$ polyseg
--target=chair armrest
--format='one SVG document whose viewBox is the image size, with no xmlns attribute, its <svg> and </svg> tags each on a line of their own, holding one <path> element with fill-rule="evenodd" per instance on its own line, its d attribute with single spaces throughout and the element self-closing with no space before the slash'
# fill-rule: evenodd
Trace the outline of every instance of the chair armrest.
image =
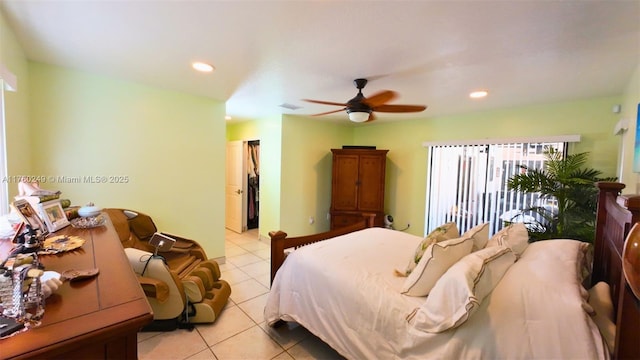
<svg viewBox="0 0 640 360">
<path fill-rule="evenodd" d="M 168 299 L 169 295 L 169 289 L 168 285 L 164 282 L 160 280 L 147 277 L 138 277 L 138 280 L 146 296 L 154 298 L 160 303 L 164 302 Z"/>
</svg>

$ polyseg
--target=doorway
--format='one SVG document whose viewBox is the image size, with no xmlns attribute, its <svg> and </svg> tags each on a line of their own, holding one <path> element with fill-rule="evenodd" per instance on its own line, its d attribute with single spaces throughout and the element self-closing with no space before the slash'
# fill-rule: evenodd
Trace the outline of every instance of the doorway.
<svg viewBox="0 0 640 360">
<path fill-rule="evenodd" d="M 251 140 L 249 141 L 232 141 L 227 143 L 226 150 L 226 206 L 225 227 L 230 230 L 239 233 L 252 229 L 258 228 L 259 224 L 260 164 L 260 140 Z"/>
<path fill-rule="evenodd" d="M 260 140 L 254 140 L 247 143 L 247 189 L 246 193 L 247 213 L 246 219 L 247 223 L 247 229 L 254 229 L 259 227 L 259 199 L 260 187 L 259 160 Z"/>
</svg>

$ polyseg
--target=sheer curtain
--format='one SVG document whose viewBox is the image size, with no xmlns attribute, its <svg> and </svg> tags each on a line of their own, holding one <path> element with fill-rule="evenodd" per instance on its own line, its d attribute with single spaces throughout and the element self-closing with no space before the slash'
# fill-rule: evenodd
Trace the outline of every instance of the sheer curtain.
<svg viewBox="0 0 640 360">
<path fill-rule="evenodd" d="M 8 183 L 9 183 L 7 165 L 6 150 L 6 137 L 5 114 L 4 97 L 5 83 L 2 77 L 0 77 L 0 129 L 0 179 L 2 179 L 0 186 L 0 215 L 8 214 L 9 210 Z"/>
<path fill-rule="evenodd" d="M 3 63 L 0 63 L 0 145 L 0 180 L 2 180 L 0 183 L 0 215 L 6 215 L 9 211 L 8 185 L 9 183 L 7 163 L 6 132 L 5 105 L 5 91 L 17 91 L 17 77 L 7 69 Z"/>
</svg>

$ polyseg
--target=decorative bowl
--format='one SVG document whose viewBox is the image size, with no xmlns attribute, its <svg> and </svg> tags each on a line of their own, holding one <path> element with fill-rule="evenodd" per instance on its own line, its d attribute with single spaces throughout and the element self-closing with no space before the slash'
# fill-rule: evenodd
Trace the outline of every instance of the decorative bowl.
<svg viewBox="0 0 640 360">
<path fill-rule="evenodd" d="M 87 229 L 96 227 L 104 225 L 106 219 L 104 215 L 98 214 L 100 215 L 94 216 L 82 217 L 71 220 L 71 225 L 76 228 Z"/>
<path fill-rule="evenodd" d="M 96 206 L 92 203 L 90 203 L 78 209 L 78 215 L 82 217 L 88 217 L 100 215 L 101 209 Z"/>
</svg>

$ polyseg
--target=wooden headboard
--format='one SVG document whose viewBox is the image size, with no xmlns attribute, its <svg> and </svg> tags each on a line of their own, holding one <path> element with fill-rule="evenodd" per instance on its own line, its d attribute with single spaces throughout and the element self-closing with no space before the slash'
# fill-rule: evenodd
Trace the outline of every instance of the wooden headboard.
<svg viewBox="0 0 640 360">
<path fill-rule="evenodd" d="M 592 276 L 592 285 L 600 281 L 605 281 L 610 285 L 612 298 L 616 312 L 616 344 L 613 356 L 617 359 L 640 359 L 640 340 L 640 301 L 633 293 L 623 273 L 623 265 L 622 258 L 625 242 L 630 237 L 640 237 L 640 227 L 635 227 L 634 232 L 630 234 L 631 227 L 640 220 L 640 195 L 619 195 L 626 185 L 613 182 L 600 182 L 596 184 L 599 189 L 596 229 L 596 237 L 594 245 L 594 262 Z M 640 275 L 640 268 L 632 268 L 627 264 L 625 270 Z"/>
</svg>

